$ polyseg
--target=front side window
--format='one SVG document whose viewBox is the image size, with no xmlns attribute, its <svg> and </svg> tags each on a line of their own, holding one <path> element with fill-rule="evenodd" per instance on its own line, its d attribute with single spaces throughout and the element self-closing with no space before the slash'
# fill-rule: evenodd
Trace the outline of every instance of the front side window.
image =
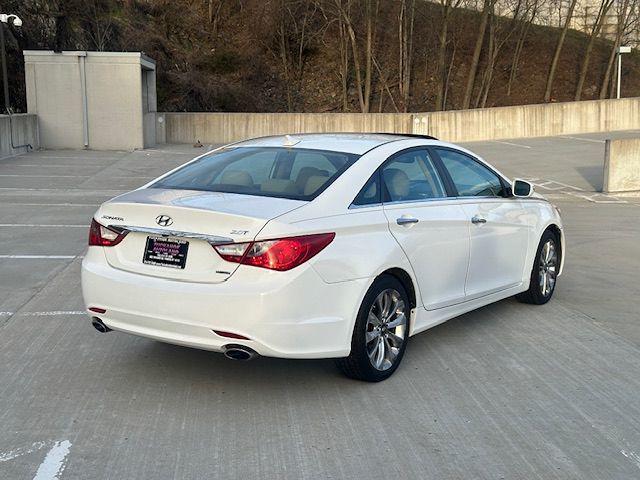
<svg viewBox="0 0 640 480">
<path fill-rule="evenodd" d="M 459 196 L 468 197 L 484 197 L 488 196 L 493 197 L 503 196 L 503 186 L 498 176 L 488 168 L 467 155 L 450 150 L 435 148 L 452 180 Z"/>
<path fill-rule="evenodd" d="M 417 201 L 445 197 L 446 193 L 440 178 L 430 157 L 426 150 L 410 150 L 394 157 L 382 167 L 382 177 L 385 187 L 385 201 L 389 202 L 404 201 Z"/>
<path fill-rule="evenodd" d="M 269 147 L 236 147 L 213 153 L 187 165 L 155 183 L 150 188 L 182 189 L 232 193 L 306 200 L 312 200 L 358 159 L 358 155 L 331 151 Z"/>
</svg>

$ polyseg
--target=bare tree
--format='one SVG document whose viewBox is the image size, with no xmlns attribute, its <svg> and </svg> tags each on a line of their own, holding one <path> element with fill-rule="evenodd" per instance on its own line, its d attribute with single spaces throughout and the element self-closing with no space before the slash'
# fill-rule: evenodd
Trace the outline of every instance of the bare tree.
<svg viewBox="0 0 640 480">
<path fill-rule="evenodd" d="M 368 111 L 368 103 L 364 96 L 360 57 L 360 52 L 354 27 L 351 16 L 351 8 L 342 11 L 344 18 L 346 30 L 351 46 L 351 51 L 354 65 L 356 85 L 360 107 L 362 112 L 365 113 Z M 348 2 L 349 6 L 352 2 Z"/>
<path fill-rule="evenodd" d="M 365 71 L 364 94 L 364 100 L 365 108 L 362 110 L 369 113 L 370 107 L 372 84 L 372 64 L 375 41 L 375 35 L 377 28 L 377 21 L 379 9 L 379 0 L 365 0 L 366 41 L 365 54 Z"/>
<path fill-rule="evenodd" d="M 309 30 L 318 11 L 318 4 L 302 0 L 280 0 L 278 12 L 280 13 L 277 27 L 278 43 L 279 47 L 278 52 L 285 81 L 285 85 L 288 111 L 293 111 L 296 105 L 294 94 L 302 90 L 306 60 L 306 50 L 320 33 Z"/>
<path fill-rule="evenodd" d="M 362 54 L 358 39 L 359 37 L 356 31 L 354 6 L 352 0 L 333 0 L 333 5 L 339 20 L 341 35 L 344 34 L 349 41 L 351 49 L 351 57 L 353 61 L 357 93 L 360 107 L 363 113 L 369 112 L 371 96 L 373 57 L 373 48 L 374 40 L 375 22 L 377 15 L 377 6 L 378 0 L 365 0 L 365 25 L 366 32 L 365 36 L 364 59 L 364 76 L 362 69 Z M 342 74 L 344 91 L 347 89 L 344 80 L 346 76 Z M 344 54 L 341 58 L 345 59 Z"/>
<path fill-rule="evenodd" d="M 401 102 L 401 108 L 403 112 L 408 112 L 411 82 L 413 43 L 413 34 L 415 15 L 415 0 L 400 0 L 400 7 L 398 16 L 399 58 L 399 90 Z"/>
<path fill-rule="evenodd" d="M 582 64 L 575 93 L 574 100 L 578 102 L 581 98 L 582 92 L 588 69 L 591 55 L 596 38 L 599 36 L 603 23 L 610 8 L 613 4 L 614 0 L 602 0 L 590 34 L 588 43 L 583 56 Z"/>
<path fill-rule="evenodd" d="M 400 111 L 396 103 L 393 95 L 389 87 L 388 80 L 388 73 L 383 71 L 378 63 L 374 57 L 373 61 L 379 75 L 381 92 L 380 93 L 381 96 L 379 102 L 379 111 L 382 112 L 383 98 L 383 92 L 387 93 L 393 106 L 396 113 L 399 113 Z"/>
<path fill-rule="evenodd" d="M 445 85 L 442 105 L 442 109 L 446 111 L 448 97 L 449 87 L 451 75 L 452 70 L 455 63 L 455 59 L 457 50 L 457 42 L 454 41 L 451 56 L 449 63 L 449 67 L 447 70 L 444 85 Z"/>
<path fill-rule="evenodd" d="M 349 60 L 349 43 L 348 45 L 349 38 L 342 14 L 338 14 L 338 20 L 339 36 L 340 70 L 339 74 L 341 83 L 342 110 L 345 112 L 349 110 L 348 97 Z"/>
<path fill-rule="evenodd" d="M 440 28 L 438 34 L 438 44 L 436 70 L 436 75 L 437 83 L 436 88 L 435 111 L 444 110 L 445 94 L 446 86 L 448 75 L 448 70 L 446 67 L 449 23 L 450 23 L 453 10 L 460 6 L 462 0 L 439 0 L 441 14 L 440 23 Z"/>
<path fill-rule="evenodd" d="M 504 46 L 517 29 L 522 14 L 523 16 L 525 11 L 523 8 L 524 0 L 517 0 L 512 12 L 510 21 L 500 21 L 495 14 L 495 3 L 491 6 L 490 15 L 488 39 L 488 45 L 486 51 L 486 59 L 485 66 L 475 103 L 476 107 L 485 108 L 488 96 L 493 80 L 495 67 L 501 51 Z"/>
<path fill-rule="evenodd" d="M 554 80 L 561 52 L 563 47 L 567 32 L 569 28 L 577 0 L 571 0 L 559 38 L 555 49 L 553 58 L 548 75 L 544 97 L 544 102 L 549 102 L 551 99 L 551 94 Z"/>
<path fill-rule="evenodd" d="M 114 24 L 114 17 L 112 14 L 110 2 L 95 0 L 85 2 L 85 13 L 81 19 L 84 26 L 84 30 L 93 48 L 98 51 L 103 51 L 107 50 L 113 32 Z"/>
<path fill-rule="evenodd" d="M 476 40 L 466 84 L 462 106 L 463 109 L 469 109 L 470 104 L 481 53 L 490 13 L 494 7 L 495 0 L 484 0 L 483 8 L 479 28 L 477 34 Z"/>
<path fill-rule="evenodd" d="M 616 32 L 615 38 L 611 48 L 609 57 L 601 85 L 599 97 L 601 99 L 607 98 L 607 94 L 610 86 L 611 75 L 615 61 L 617 50 L 621 44 L 622 38 L 628 27 L 629 16 L 630 12 L 630 0 L 623 0 L 618 6 Z"/>
<path fill-rule="evenodd" d="M 520 25 L 520 29 L 513 55 L 511 65 L 509 79 L 507 85 L 507 95 L 511 96 L 512 86 L 516 79 L 520 59 L 526 38 L 529 32 L 531 26 L 535 20 L 538 13 L 541 1 L 537 0 L 530 0 L 527 7 L 527 15 L 525 15 L 524 20 Z"/>
<path fill-rule="evenodd" d="M 208 15 L 209 23 L 212 24 L 212 29 L 214 33 L 217 33 L 221 12 L 224 2 L 224 0 L 208 0 Z"/>
</svg>

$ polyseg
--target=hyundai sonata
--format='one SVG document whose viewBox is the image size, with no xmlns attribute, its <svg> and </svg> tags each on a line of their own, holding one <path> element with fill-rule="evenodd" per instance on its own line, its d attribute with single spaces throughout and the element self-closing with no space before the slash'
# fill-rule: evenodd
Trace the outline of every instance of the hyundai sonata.
<svg viewBox="0 0 640 480">
<path fill-rule="evenodd" d="M 90 226 L 89 247 L 81 268 L 84 300 L 94 326 L 101 332 L 116 330 L 176 344 L 221 352 L 233 359 L 249 359 L 258 355 L 288 358 L 334 358 L 346 376 L 376 382 L 391 376 L 401 362 L 409 337 L 470 310 L 515 295 L 525 303 L 544 304 L 551 298 L 563 265 L 564 238 L 559 211 L 522 180 L 510 180 L 468 150 L 427 137 L 386 134 L 304 134 L 261 138 L 232 144 L 205 154 L 138 189 L 102 204 Z"/>
</svg>

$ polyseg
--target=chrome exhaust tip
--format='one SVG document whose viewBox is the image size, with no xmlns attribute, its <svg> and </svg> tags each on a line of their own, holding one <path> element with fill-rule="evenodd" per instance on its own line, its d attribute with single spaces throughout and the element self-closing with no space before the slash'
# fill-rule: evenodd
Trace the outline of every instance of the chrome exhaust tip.
<svg viewBox="0 0 640 480">
<path fill-rule="evenodd" d="M 106 324 L 104 324 L 102 320 L 96 317 L 92 317 L 91 323 L 96 330 L 102 333 L 106 333 L 112 331 Z"/>
<path fill-rule="evenodd" d="M 234 360 L 244 361 L 248 361 L 253 359 L 259 356 L 257 352 L 250 348 L 245 346 L 239 345 L 230 344 L 223 347 L 223 352 L 226 358 Z"/>
</svg>

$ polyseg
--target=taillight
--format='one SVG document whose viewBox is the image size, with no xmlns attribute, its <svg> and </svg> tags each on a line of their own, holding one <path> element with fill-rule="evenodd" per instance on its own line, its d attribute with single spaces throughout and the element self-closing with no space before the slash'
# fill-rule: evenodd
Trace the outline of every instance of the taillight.
<svg viewBox="0 0 640 480">
<path fill-rule="evenodd" d="M 222 258 L 230 262 L 281 271 L 289 270 L 305 262 L 310 259 L 331 243 L 336 233 L 324 233 L 254 242 L 219 245 L 213 246 Z"/>
<path fill-rule="evenodd" d="M 114 246 L 121 242 L 128 232 L 124 231 L 120 233 L 113 230 L 100 224 L 94 219 L 92 219 L 89 235 L 89 240 L 88 242 L 89 246 Z"/>
</svg>

